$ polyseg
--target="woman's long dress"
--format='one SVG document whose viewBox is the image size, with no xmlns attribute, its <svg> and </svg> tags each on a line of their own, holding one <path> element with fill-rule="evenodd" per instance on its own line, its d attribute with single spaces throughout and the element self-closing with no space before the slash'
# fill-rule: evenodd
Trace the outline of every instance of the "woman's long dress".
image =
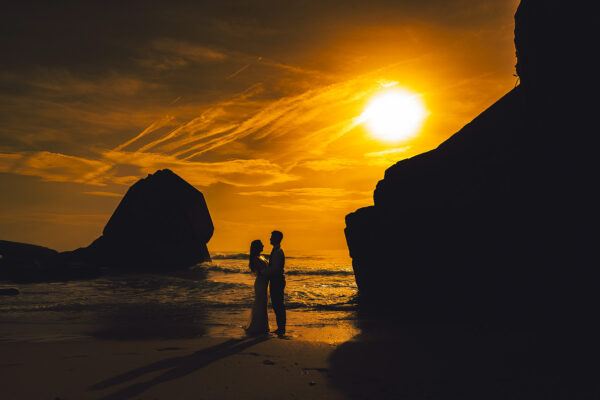
<svg viewBox="0 0 600 400">
<path fill-rule="evenodd" d="M 255 293 L 254 302 L 251 313 L 251 319 L 250 324 L 246 329 L 246 333 L 250 335 L 259 335 L 269 332 L 269 328 L 267 310 L 268 296 L 267 292 L 268 284 L 268 279 L 266 275 L 267 263 L 264 258 L 259 257 L 256 262 L 257 266 L 255 283 L 254 284 Z"/>
</svg>

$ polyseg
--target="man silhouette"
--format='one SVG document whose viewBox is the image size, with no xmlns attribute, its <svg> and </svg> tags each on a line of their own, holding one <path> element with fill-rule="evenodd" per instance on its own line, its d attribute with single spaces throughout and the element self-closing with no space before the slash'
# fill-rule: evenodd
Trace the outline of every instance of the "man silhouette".
<svg viewBox="0 0 600 400">
<path fill-rule="evenodd" d="M 272 306 L 276 315 L 277 329 L 274 333 L 281 337 L 285 334 L 286 314 L 284 303 L 284 290 L 286 283 L 284 274 L 285 256 L 283 251 L 280 245 L 283 238 L 282 232 L 276 230 L 271 233 L 270 243 L 273 247 L 269 260 L 268 272 L 269 276 L 269 288 Z"/>
</svg>

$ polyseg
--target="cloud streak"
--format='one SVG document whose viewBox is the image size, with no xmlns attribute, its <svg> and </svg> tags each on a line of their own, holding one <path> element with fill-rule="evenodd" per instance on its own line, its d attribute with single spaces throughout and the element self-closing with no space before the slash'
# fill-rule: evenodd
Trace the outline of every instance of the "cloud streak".
<svg viewBox="0 0 600 400">
<path fill-rule="evenodd" d="M 84 158 L 48 152 L 29 152 L 8 154 L 0 153 L 0 172 L 20 174 L 40 177 L 44 181 L 85 183 L 89 185 L 104 186 L 111 184 L 130 185 L 142 176 L 164 168 L 172 169 L 194 185 L 205 187 L 220 182 L 236 186 L 266 186 L 296 180 L 297 177 L 283 171 L 281 167 L 264 159 L 242 160 L 233 160 L 217 162 L 193 162 L 181 160 L 174 157 L 151 153 L 136 153 L 114 151 L 102 153 L 97 161 Z M 135 167 L 136 174 L 119 174 L 119 168 L 124 166 Z"/>
<path fill-rule="evenodd" d="M 0 154 L 0 171 L 36 176 L 48 181 L 85 183 L 90 185 L 131 184 L 137 176 L 119 173 L 123 166 L 133 167 L 142 175 L 163 168 L 173 169 L 197 186 L 207 186 L 220 182 L 236 186 L 267 186 L 299 179 L 289 172 L 297 164 L 314 170 L 329 171 L 356 165 L 356 161 L 334 159 L 299 162 L 323 153 L 328 145 L 355 128 L 359 120 L 359 113 L 347 110 L 358 109 L 363 100 L 382 86 L 371 74 L 306 90 L 298 94 L 267 100 L 259 99 L 264 90 L 263 84 L 255 84 L 228 99 L 207 105 L 198 116 L 180 124 L 174 115 L 167 115 L 154 121 L 138 134 L 109 150 L 95 150 L 95 156 L 85 157 L 44 151 Z M 225 147 L 236 142 L 248 149 L 247 155 L 224 161 L 202 161 L 205 154 Z M 181 45 L 171 50 L 186 55 L 206 56 L 204 50 Z M 272 145 L 278 141 L 294 141 L 294 147 Z M 168 42 L 159 42 L 159 49 L 166 51 Z M 207 53 L 209 58 L 221 59 L 215 54 Z"/>
<path fill-rule="evenodd" d="M 337 199 L 334 201 L 326 201 L 323 199 L 298 199 L 291 201 L 261 204 L 262 207 L 287 211 L 292 212 L 306 212 L 317 213 L 317 215 L 323 215 L 319 213 L 329 210 L 351 210 L 368 205 L 373 203 L 372 199 L 368 198 L 364 198 L 348 199 L 345 198 L 341 199 Z"/>
<path fill-rule="evenodd" d="M 296 197 L 300 196 L 326 198 L 336 198 L 345 197 L 353 195 L 369 196 L 371 192 L 349 190 L 341 188 L 321 187 L 307 187 L 305 188 L 294 188 L 277 191 L 261 191 L 239 192 L 238 194 L 246 196 L 256 196 L 272 198 L 275 197 Z"/>
<path fill-rule="evenodd" d="M 266 208 L 282 210 L 293 212 L 322 212 L 328 210 L 348 210 L 361 205 L 372 203 L 372 191 L 359 191 L 340 188 L 322 187 L 306 187 L 304 188 L 294 188 L 277 191 L 259 191 L 239 192 L 238 194 L 244 196 L 258 197 L 267 199 L 260 205 Z"/>
<path fill-rule="evenodd" d="M 103 183 L 95 178 L 107 172 L 110 168 L 105 162 L 56 153 L 42 151 L 40 152 L 28 152 L 8 154 L 0 153 L 0 172 L 4 172 L 41 177 L 44 181 L 66 182 L 87 183 L 99 185 L 103 185 Z"/>
<path fill-rule="evenodd" d="M 82 192 L 85 194 L 93 195 L 97 196 L 108 197 L 123 197 L 123 194 L 115 193 L 111 192 L 97 191 L 90 191 L 88 192 Z"/>
<path fill-rule="evenodd" d="M 374 75 L 366 75 L 361 77 L 310 89 L 298 94 L 265 101 L 255 99 L 263 90 L 262 84 L 253 85 L 243 92 L 226 101 L 207 106 L 199 116 L 177 126 L 165 134 L 135 148 L 135 142 L 158 129 L 156 121 L 135 137 L 115 149 L 120 150 L 128 146 L 136 153 L 150 151 L 154 153 L 167 154 L 186 160 L 194 160 L 207 153 L 225 146 L 233 142 L 266 142 L 284 138 L 294 138 L 296 145 L 291 152 L 285 153 L 285 161 L 279 161 L 289 165 L 313 154 L 321 154 L 328 145 L 356 127 L 359 122 L 359 112 L 348 111 L 354 109 L 359 109 L 366 98 L 382 87 Z"/>
</svg>

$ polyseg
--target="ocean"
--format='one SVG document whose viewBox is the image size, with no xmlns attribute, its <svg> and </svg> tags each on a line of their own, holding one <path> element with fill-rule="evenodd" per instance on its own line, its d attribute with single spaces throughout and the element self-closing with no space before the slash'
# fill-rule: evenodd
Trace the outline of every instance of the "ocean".
<svg viewBox="0 0 600 400">
<path fill-rule="evenodd" d="M 18 287 L 20 295 L 0 297 L 0 341 L 49 341 L 78 339 L 126 339 L 191 338 L 205 335 L 235 337 L 244 335 L 243 326 L 247 326 L 254 295 L 253 290 L 254 276 L 249 271 L 247 254 L 232 252 L 213 252 L 212 262 L 200 264 L 185 270 L 167 274 L 125 274 L 106 276 L 91 280 L 21 284 L 0 283 L 0 287 Z M 357 290 L 348 252 L 327 252 L 309 255 L 290 252 L 286 257 L 286 281 L 285 298 L 288 318 L 287 333 L 293 339 L 338 343 L 346 341 L 359 333 L 356 324 L 356 302 Z M 275 318 L 269 304 L 269 318 L 271 330 L 276 329 Z"/>
</svg>

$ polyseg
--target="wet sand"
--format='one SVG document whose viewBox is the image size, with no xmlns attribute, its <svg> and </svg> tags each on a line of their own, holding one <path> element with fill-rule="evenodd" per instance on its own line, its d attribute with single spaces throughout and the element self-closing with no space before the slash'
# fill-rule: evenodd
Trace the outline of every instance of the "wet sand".
<svg viewBox="0 0 600 400">
<path fill-rule="evenodd" d="M 228 338 L 204 337 L 196 339 L 161 340 L 78 340 L 51 342 L 0 342 L 0 384 L 3 398 L 8 399 L 260 399 L 342 399 L 344 395 L 330 384 L 328 359 L 336 346 L 327 343 L 280 339 L 273 336 L 254 338 Z"/>
</svg>

